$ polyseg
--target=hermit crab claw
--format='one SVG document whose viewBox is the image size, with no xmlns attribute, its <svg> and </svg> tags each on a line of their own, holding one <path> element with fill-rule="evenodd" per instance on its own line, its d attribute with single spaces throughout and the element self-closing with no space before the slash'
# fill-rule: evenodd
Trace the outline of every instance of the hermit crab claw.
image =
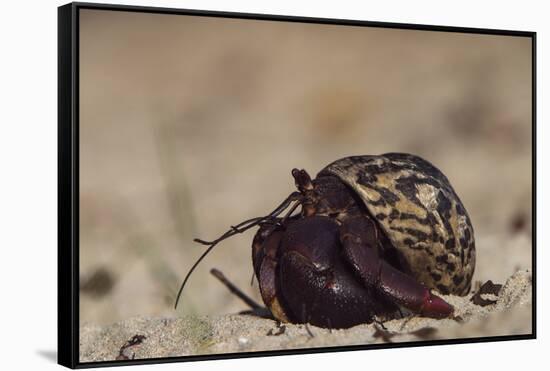
<svg viewBox="0 0 550 371">
<path fill-rule="evenodd" d="M 431 293 L 429 289 L 409 275 L 397 269 L 381 258 L 375 247 L 377 242 L 375 237 L 377 233 L 375 225 L 371 219 L 359 216 L 345 221 L 342 225 L 340 235 L 344 255 L 364 285 L 372 288 L 392 302 L 408 309 L 423 316 L 435 318 L 446 318 L 451 316 L 454 310 L 452 306 L 438 296 Z"/>
</svg>

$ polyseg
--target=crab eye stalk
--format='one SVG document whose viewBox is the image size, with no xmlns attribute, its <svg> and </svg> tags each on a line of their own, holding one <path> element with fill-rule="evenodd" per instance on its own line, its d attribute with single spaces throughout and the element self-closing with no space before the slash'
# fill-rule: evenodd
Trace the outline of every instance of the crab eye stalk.
<svg viewBox="0 0 550 371">
<path fill-rule="evenodd" d="M 292 170 L 292 176 L 294 177 L 296 186 L 301 193 L 305 193 L 307 191 L 311 191 L 314 189 L 313 184 L 311 178 L 307 172 L 304 169 L 300 170 L 296 168 Z"/>
</svg>

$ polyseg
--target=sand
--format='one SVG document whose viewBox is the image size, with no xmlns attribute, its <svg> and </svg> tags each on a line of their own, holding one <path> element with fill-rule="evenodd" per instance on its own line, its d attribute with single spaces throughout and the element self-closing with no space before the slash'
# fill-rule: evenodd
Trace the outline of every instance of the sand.
<svg viewBox="0 0 550 371">
<path fill-rule="evenodd" d="M 111 361 L 117 359 L 132 359 L 243 352 L 369 344 L 426 340 L 527 334 L 531 332 L 532 296 L 532 273 L 527 270 L 520 270 L 507 279 L 497 295 L 487 294 L 481 295 L 484 302 L 494 302 L 485 306 L 472 303 L 473 293 L 465 297 L 443 296 L 455 309 L 456 318 L 439 320 L 415 316 L 409 316 L 384 322 L 359 325 L 348 329 L 330 330 L 309 325 L 279 324 L 275 321 L 247 314 L 234 314 L 215 316 L 186 316 L 179 318 L 135 317 L 105 326 L 88 324 L 81 327 L 80 338 L 80 350 L 81 362 L 100 361 Z"/>
</svg>

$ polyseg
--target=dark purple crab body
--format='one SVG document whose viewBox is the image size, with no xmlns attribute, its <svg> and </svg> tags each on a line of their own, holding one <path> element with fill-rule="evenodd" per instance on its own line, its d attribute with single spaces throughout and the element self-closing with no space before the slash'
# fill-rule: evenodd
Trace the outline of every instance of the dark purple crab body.
<svg viewBox="0 0 550 371">
<path fill-rule="evenodd" d="M 372 322 L 376 315 L 390 315 L 402 307 L 419 314 L 438 318 L 450 316 L 454 309 L 441 298 L 431 293 L 431 289 L 447 294 L 465 295 L 469 290 L 475 264 L 475 251 L 472 226 L 464 207 L 445 176 L 431 164 L 416 156 L 404 154 L 387 154 L 379 156 L 358 156 L 341 159 L 324 168 L 313 181 L 304 170 L 292 170 L 300 195 L 298 200 L 302 207 L 301 213 L 292 217 L 276 218 L 263 222 L 253 241 L 253 263 L 263 300 L 275 318 L 283 322 L 310 323 L 322 327 L 341 328 Z"/>
</svg>

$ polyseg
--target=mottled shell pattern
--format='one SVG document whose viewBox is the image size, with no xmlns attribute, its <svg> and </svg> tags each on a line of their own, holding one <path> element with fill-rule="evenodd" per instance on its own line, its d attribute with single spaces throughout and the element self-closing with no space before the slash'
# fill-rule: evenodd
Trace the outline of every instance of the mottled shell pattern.
<svg viewBox="0 0 550 371">
<path fill-rule="evenodd" d="M 468 214 L 458 196 L 443 173 L 427 161 L 417 156 L 400 153 L 388 153 L 377 156 L 357 156 L 347 157 L 336 161 L 324 168 L 318 175 L 335 175 L 354 190 L 364 202 L 371 215 L 377 220 L 392 244 L 400 253 L 410 271 L 419 282 L 444 294 L 466 295 L 469 291 L 475 266 L 475 251 L 474 232 Z"/>
</svg>

